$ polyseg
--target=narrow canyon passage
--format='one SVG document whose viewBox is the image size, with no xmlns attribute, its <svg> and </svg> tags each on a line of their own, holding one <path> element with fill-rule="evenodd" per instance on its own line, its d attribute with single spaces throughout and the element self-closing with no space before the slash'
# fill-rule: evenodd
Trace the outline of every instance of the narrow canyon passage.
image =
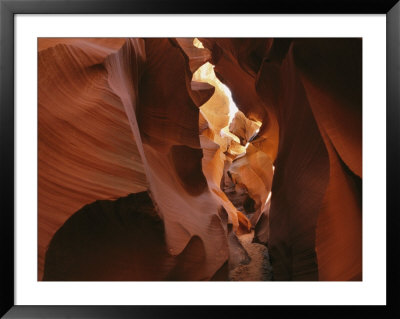
<svg viewBox="0 0 400 319">
<path fill-rule="evenodd" d="M 254 168 L 255 163 L 251 162 L 260 150 L 255 149 L 252 142 L 257 140 L 257 136 L 262 123 L 258 121 L 251 121 L 243 113 L 239 111 L 232 97 L 231 92 L 228 87 L 219 81 L 214 72 L 214 67 L 210 62 L 206 62 L 194 72 L 192 80 L 198 82 L 207 82 L 215 88 L 214 94 L 205 104 L 200 107 L 200 131 L 203 136 L 210 137 L 219 147 L 219 156 L 223 164 L 223 172 L 219 172 L 217 180 L 221 179 L 219 185 L 213 185 L 216 189 L 220 188 L 226 196 L 219 192 L 221 197 L 228 202 L 224 207 L 231 210 L 231 214 L 237 215 L 239 226 L 237 233 L 240 244 L 245 251 L 243 259 L 230 265 L 230 280 L 270 280 L 269 262 L 267 248 L 264 244 L 252 243 L 254 239 L 254 228 L 262 214 L 268 214 L 266 206 L 273 175 L 269 175 L 270 179 L 258 175 Z M 268 171 L 268 166 L 272 166 L 270 158 L 264 162 L 260 159 L 257 169 Z M 196 48 L 205 49 L 201 42 L 196 37 L 192 42 Z M 203 170 L 206 177 L 210 176 L 206 170 L 208 166 L 204 165 Z M 204 127 L 206 122 L 207 128 Z"/>
<path fill-rule="evenodd" d="M 53 39 L 41 38 L 38 42 L 38 150 L 38 280 L 55 281 L 165 281 L 253 281 L 362 280 L 361 235 L 362 162 L 361 157 L 361 39 L 201 38 L 139 38 Z"/>
</svg>

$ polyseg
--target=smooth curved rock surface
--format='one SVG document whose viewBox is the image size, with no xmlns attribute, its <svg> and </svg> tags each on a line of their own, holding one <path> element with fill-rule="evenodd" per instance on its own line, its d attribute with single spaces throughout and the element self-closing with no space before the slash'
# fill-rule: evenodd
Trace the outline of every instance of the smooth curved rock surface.
<svg viewBox="0 0 400 319">
<path fill-rule="evenodd" d="M 228 260 L 227 236 L 217 214 L 220 205 L 214 199 L 199 165 L 198 164 L 186 166 L 185 158 L 189 157 L 195 163 L 202 160 L 199 136 L 199 109 L 191 95 L 191 73 L 182 50 L 175 42 L 168 39 L 130 39 L 119 52 L 110 56 L 106 63 L 106 67 L 109 71 L 109 83 L 121 100 L 125 108 L 135 139 L 143 143 L 138 146 L 145 167 L 152 197 L 164 222 L 166 238 L 169 253 L 174 256 L 179 255 L 185 248 L 193 236 L 199 236 L 205 249 L 205 266 L 197 273 L 192 273 L 192 280 L 209 280 L 223 265 Z M 172 155 L 176 149 L 184 152 L 185 157 Z M 187 189 L 187 182 L 197 186 L 194 192 Z M 192 179 L 185 180 L 185 176 L 192 176 Z M 123 87 L 127 83 L 131 83 L 131 87 Z M 177 174 L 176 169 L 182 170 Z"/>
<path fill-rule="evenodd" d="M 101 64 L 108 55 L 121 48 L 125 40 L 115 39 L 104 41 L 100 39 L 61 39 L 39 39 L 38 70 L 38 199 L 38 279 L 42 279 L 45 252 L 51 238 L 59 227 L 74 213 L 84 205 L 99 199 L 119 198 L 133 192 L 144 191 L 148 186 L 143 165 L 124 110 L 118 97 L 109 86 L 105 67 Z"/>
<path fill-rule="evenodd" d="M 151 280 L 227 280 L 228 271 L 248 258 L 235 234 L 248 233 L 255 226 L 254 240 L 268 245 L 275 280 L 362 280 L 362 213 L 361 209 L 362 185 L 362 79 L 361 39 L 263 39 L 203 38 L 155 39 L 43 39 L 38 40 L 39 102 L 39 195 L 39 221 L 38 279 L 42 276 L 45 252 L 52 236 L 60 228 L 48 253 L 45 280 L 62 280 L 62 273 L 74 266 L 74 258 L 85 260 L 85 249 L 97 244 L 95 240 L 81 249 L 72 241 L 69 249 L 68 239 L 80 224 L 90 228 L 102 243 L 119 244 L 110 239 L 121 224 L 110 211 L 118 211 L 129 220 L 129 211 L 137 212 L 136 221 L 143 220 L 154 240 L 154 256 L 137 250 L 139 246 L 147 247 L 147 237 L 133 223 L 129 224 L 136 235 L 121 232 L 120 236 L 135 244 L 122 245 L 120 253 L 107 250 L 111 261 L 98 254 L 87 255 L 87 266 L 69 278 L 84 278 L 93 264 L 104 264 L 92 278 L 143 278 Z M 239 109 L 234 122 L 230 123 L 229 104 L 223 83 L 228 86 Z M 128 203 L 145 190 L 149 191 L 143 207 L 112 206 L 122 202 Z M 231 187 L 229 180 L 233 181 L 234 191 L 242 201 L 243 213 L 230 201 L 224 190 Z M 124 264 L 135 265 L 128 271 L 109 275 Z M 117 198 L 115 202 L 97 202 L 75 214 L 78 209 L 94 201 Z M 142 267 L 157 262 L 157 276 Z M 134 251 L 129 261 L 123 256 L 127 251 Z M 57 264 L 57 259 L 64 260 L 65 268 Z M 103 229 L 103 240 L 95 229 Z M 111 222 L 104 224 L 101 216 Z M 54 249 L 60 243 L 62 250 Z"/>
<path fill-rule="evenodd" d="M 104 101 L 96 101 L 96 93 L 119 110 L 122 124 L 106 126 L 109 136 L 129 136 L 130 140 L 125 142 L 118 150 L 118 142 L 108 141 L 114 152 L 111 157 L 131 164 L 132 172 L 120 171 L 127 186 L 123 194 L 118 187 L 118 180 L 101 181 L 102 185 L 109 185 L 117 189 L 106 193 L 108 198 L 116 191 L 115 198 L 134 191 L 139 179 L 134 177 L 129 181 L 139 162 L 143 182 L 140 190 L 148 187 L 164 224 L 168 253 L 173 256 L 181 255 L 194 238 L 204 247 L 205 263 L 197 273 L 192 273 L 190 279 L 195 280 L 213 279 L 214 274 L 219 273 L 228 259 L 227 236 L 217 214 L 220 204 L 215 201 L 202 172 L 201 162 L 203 155 L 200 147 L 198 122 L 199 114 L 198 103 L 212 95 L 213 88 L 209 86 L 207 90 L 195 91 L 191 88 L 191 74 L 182 50 L 174 41 L 166 39 L 128 39 L 116 49 L 104 48 L 93 53 L 67 45 L 50 46 L 39 52 L 39 78 L 40 84 L 39 103 L 41 111 L 39 115 L 39 151 L 43 156 L 42 175 L 38 178 L 44 182 L 52 175 L 46 168 L 52 155 L 40 151 L 54 142 L 54 135 L 59 126 L 55 126 L 45 132 L 49 114 L 59 117 L 62 124 L 69 120 L 62 112 L 62 105 L 52 109 L 51 100 L 58 97 L 47 89 L 51 81 L 63 81 L 55 86 L 62 96 L 73 94 L 73 88 L 78 91 L 70 97 L 80 102 L 89 119 L 98 120 L 97 113 L 91 113 L 90 105 L 96 110 Z M 87 194 L 93 186 L 87 190 L 75 183 L 73 188 L 81 198 L 80 206 L 102 197 L 97 193 L 91 192 L 95 199 Z M 86 162 L 96 152 L 87 143 L 82 148 L 73 150 L 77 162 Z M 85 119 L 73 116 L 74 124 L 89 130 L 93 130 Z M 108 159 L 100 156 L 89 163 L 97 173 L 99 165 Z M 64 98 L 57 98 L 65 103 L 67 112 L 80 104 Z M 39 206 L 40 213 L 48 220 L 56 211 L 53 206 L 47 212 Z M 69 144 L 61 143 L 59 147 L 61 155 L 72 148 Z M 110 159 L 112 167 L 102 169 L 118 176 L 114 171 L 119 167 Z M 48 198 L 39 194 L 39 200 L 45 205 L 51 204 Z M 40 187 L 43 192 L 52 192 L 43 182 Z M 129 154 L 120 155 L 121 150 L 134 152 L 136 159 Z M 82 141 L 84 136 L 73 132 L 69 134 Z M 97 143 L 91 133 L 85 133 L 92 143 Z M 100 83 L 94 86 L 91 81 L 92 74 Z M 59 157 L 58 169 L 66 159 Z M 98 143 L 104 153 L 108 146 Z M 67 214 L 60 221 L 59 226 L 68 218 Z M 68 215 L 79 209 L 69 208 Z M 66 199 L 70 194 L 60 191 Z M 71 180 L 61 169 L 62 176 Z M 107 105 L 107 111 L 111 113 L 112 107 Z M 51 232 L 57 230 L 56 226 L 51 226 Z M 88 96 L 87 100 L 81 97 L 82 93 Z M 40 219 L 41 226 L 47 224 Z M 56 197 L 53 202 L 61 203 Z M 93 47 L 90 40 L 88 46 Z M 60 73 L 60 69 L 68 74 Z M 62 187 L 67 185 L 64 181 Z"/>
<path fill-rule="evenodd" d="M 242 112 L 238 111 L 229 126 L 229 131 L 238 137 L 239 137 L 241 145 L 246 145 L 259 129 L 260 127 L 257 123 L 246 118 L 246 117 Z"/>
<path fill-rule="evenodd" d="M 361 263 L 361 209 L 358 204 L 361 200 L 361 39 L 199 39 L 212 53 L 212 59 L 217 76 L 230 87 L 237 106 L 249 117 L 263 123 L 258 136 L 252 144 L 269 155 L 276 168 L 273 180 L 269 224 L 270 230 L 268 243 L 276 280 L 360 280 L 362 272 Z M 343 233 L 342 239 L 338 241 L 339 228 Z M 339 258 L 341 252 L 352 258 Z"/>
<path fill-rule="evenodd" d="M 203 267 L 206 260 L 204 247 L 202 242 L 197 236 L 193 237 L 180 255 L 174 257 L 169 254 L 165 241 L 164 226 L 147 192 L 132 194 L 114 201 L 107 200 L 99 201 L 86 205 L 68 219 L 56 233 L 52 239 L 46 254 L 45 270 L 43 280 L 50 281 L 131 281 L 190 280 L 193 273 L 197 272 Z"/>
</svg>

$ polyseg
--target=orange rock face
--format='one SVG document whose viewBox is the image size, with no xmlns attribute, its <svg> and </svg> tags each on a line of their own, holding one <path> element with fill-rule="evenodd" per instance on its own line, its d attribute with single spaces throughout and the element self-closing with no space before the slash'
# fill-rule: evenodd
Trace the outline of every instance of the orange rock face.
<svg viewBox="0 0 400 319">
<path fill-rule="evenodd" d="M 38 278 L 46 280 L 228 280 L 228 270 L 250 259 L 237 237 L 255 230 L 254 240 L 268 245 L 275 280 L 362 280 L 361 235 L 361 189 L 362 175 L 361 140 L 361 39 L 198 39 L 117 39 L 42 39 L 38 40 L 39 100 L 39 225 Z M 241 111 L 231 115 L 232 99 Z M 232 98 L 227 97 L 225 84 L 231 90 Z"/>
<path fill-rule="evenodd" d="M 104 41 L 100 39 L 85 40 L 73 39 L 40 39 L 38 59 L 38 124 L 39 128 L 38 135 L 38 278 L 42 278 L 45 253 L 50 240 L 56 231 L 69 217 L 83 206 L 96 200 L 116 198 L 144 190 L 148 187 L 143 165 L 124 109 L 119 98 L 109 86 L 106 69 L 102 63 L 105 57 L 121 48 L 124 42 L 118 39 Z"/>
<path fill-rule="evenodd" d="M 212 279 L 227 262 L 228 256 L 227 230 L 221 223 L 218 213 L 220 205 L 215 198 L 202 171 L 202 151 L 199 138 L 199 109 L 197 104 L 208 99 L 213 94 L 213 87 L 207 86 L 207 90 L 202 87 L 197 91 L 198 87 L 191 88 L 191 75 L 183 51 L 175 42 L 168 39 L 128 39 L 117 50 L 103 49 L 94 58 L 88 58 L 83 50 L 82 56 L 75 54 L 68 55 L 69 51 L 74 52 L 73 44 L 66 45 L 67 56 L 62 56 L 61 47 L 57 45 L 39 52 L 39 59 L 44 62 L 40 66 L 39 80 L 43 92 L 48 92 L 47 83 L 52 83 L 47 78 L 55 75 L 46 67 L 59 59 L 76 58 L 74 65 L 63 66 L 79 79 L 70 80 L 72 88 L 59 85 L 60 94 L 67 94 L 74 88 L 79 89 L 84 88 L 81 93 L 90 95 L 93 99 L 86 101 L 74 96 L 90 110 L 90 106 L 97 107 L 96 96 L 85 88 L 91 85 L 90 71 L 103 73 L 101 87 L 95 87 L 95 93 L 102 94 L 106 101 L 111 100 L 105 94 L 109 91 L 113 98 L 112 102 L 121 110 L 132 148 L 140 157 L 139 161 L 126 155 L 121 151 L 129 148 L 129 143 L 118 148 L 118 144 L 111 141 L 109 147 L 115 151 L 114 158 L 122 157 L 133 166 L 141 163 L 146 177 L 142 185 L 149 188 L 157 212 L 162 220 L 165 231 L 166 249 L 171 256 L 183 256 L 194 240 L 202 253 L 191 253 L 181 261 L 187 264 L 191 258 L 198 261 L 198 256 L 202 256 L 200 266 L 188 276 L 193 280 L 203 280 Z M 38 129 L 44 132 L 43 128 L 49 121 L 46 117 L 51 106 L 50 100 L 55 96 L 45 97 L 44 94 L 39 96 L 39 105 L 45 115 L 39 115 L 44 124 Z M 46 170 L 49 163 L 48 157 L 43 157 L 43 168 L 40 180 L 44 182 L 50 173 Z M 44 137 L 40 134 L 40 149 L 48 147 L 50 134 Z M 44 219 L 50 219 L 57 211 L 53 206 L 53 210 L 44 211 L 40 209 Z M 76 150 L 77 161 L 85 162 L 85 150 Z M 80 194 L 83 198 L 80 205 L 93 202 L 84 190 Z M 39 202 L 49 205 L 47 198 L 39 194 Z M 69 145 L 60 145 L 61 153 L 67 151 Z M 72 104 L 72 108 L 77 104 L 61 98 L 58 100 L 63 100 L 65 104 Z M 59 108 L 54 108 L 60 118 L 65 121 Z M 58 79 L 65 84 L 64 75 L 58 74 Z M 101 158 L 92 166 L 98 165 L 107 158 Z M 112 181 L 102 183 L 106 186 L 113 187 Z M 44 191 L 51 192 L 50 188 L 40 185 Z M 90 129 L 81 118 L 81 126 Z M 44 55 L 51 50 L 57 51 L 48 56 Z M 58 169 L 62 171 L 62 157 Z M 71 215 L 79 206 L 70 210 Z M 58 131 L 56 123 L 52 131 Z M 90 144 L 85 149 L 91 152 Z M 112 173 L 115 168 L 111 167 L 108 171 Z M 124 176 L 129 182 L 129 173 Z M 73 69 L 75 65 L 84 69 Z M 132 184 L 138 179 L 132 177 Z M 54 199 L 58 206 L 61 201 Z M 119 134 L 117 130 L 109 134 Z M 77 138 L 82 139 L 78 131 Z M 126 194 L 120 192 L 118 197 Z"/>
<path fill-rule="evenodd" d="M 180 255 L 194 237 L 199 237 L 204 251 L 203 267 L 196 273 L 191 274 L 193 280 L 209 280 L 222 267 L 228 258 L 227 239 L 225 231 L 218 216 L 219 205 L 214 199 L 201 168 L 202 152 L 200 147 L 199 130 L 199 110 L 193 95 L 205 92 L 192 92 L 191 84 L 191 74 L 181 48 L 170 39 L 129 39 L 119 52 L 109 57 L 105 64 L 109 74 L 109 83 L 121 100 L 126 112 L 145 167 L 150 190 L 158 211 L 164 223 L 166 242 L 170 254 L 174 256 Z M 210 93 L 206 91 L 208 98 Z M 126 87 L 127 82 L 130 86 Z"/>
<path fill-rule="evenodd" d="M 132 281 L 191 280 L 193 273 L 197 273 L 204 267 L 205 253 L 201 239 L 196 236 L 192 237 L 182 253 L 177 256 L 172 256 L 168 252 L 165 241 L 164 226 L 147 192 L 141 192 L 120 198 L 115 201 L 97 201 L 84 207 L 76 213 L 60 228 L 52 239 L 46 254 L 45 272 L 43 280 L 50 281 L 114 281 L 127 280 Z M 219 278 L 215 276 L 211 280 Z"/>
<path fill-rule="evenodd" d="M 246 145 L 259 129 L 261 127 L 254 122 L 246 118 L 244 114 L 240 111 L 236 113 L 234 118 L 229 127 L 230 132 L 239 137 L 241 145 Z"/>
<path fill-rule="evenodd" d="M 263 123 L 259 133 L 261 139 L 253 145 L 268 154 L 275 166 L 269 220 L 269 237 L 268 243 L 276 280 L 360 280 L 362 272 L 361 259 L 361 39 L 201 39 L 205 47 L 211 50 L 216 72 L 222 81 L 230 87 L 239 108 L 247 115 Z M 347 256 L 341 259 L 340 254 Z"/>
</svg>

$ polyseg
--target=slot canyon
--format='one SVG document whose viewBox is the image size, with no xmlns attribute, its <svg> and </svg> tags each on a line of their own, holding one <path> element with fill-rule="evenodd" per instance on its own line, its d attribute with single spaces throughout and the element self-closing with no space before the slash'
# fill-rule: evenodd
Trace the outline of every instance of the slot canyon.
<svg viewBox="0 0 400 319">
<path fill-rule="evenodd" d="M 362 38 L 38 38 L 38 280 L 49 281 L 362 281 Z"/>
</svg>

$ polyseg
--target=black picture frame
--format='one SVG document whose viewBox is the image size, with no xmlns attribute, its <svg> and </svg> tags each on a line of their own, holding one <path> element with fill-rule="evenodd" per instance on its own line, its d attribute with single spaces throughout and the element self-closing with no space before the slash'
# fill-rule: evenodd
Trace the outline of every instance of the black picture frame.
<svg viewBox="0 0 400 319">
<path fill-rule="evenodd" d="M 261 4 L 250 0 L 240 3 L 204 0 L 197 2 L 174 0 L 136 0 L 132 1 L 116 0 L 56 0 L 50 1 L 28 0 L 0 0 L 1 37 L 0 106 L 0 226 L 1 245 L 0 270 L 0 315 L 6 318 L 145 318 L 177 317 L 200 318 L 212 315 L 220 317 L 242 317 L 262 312 L 271 317 L 283 317 L 292 314 L 297 317 L 322 315 L 326 317 L 354 317 L 360 315 L 371 315 L 375 318 L 400 318 L 398 287 L 400 283 L 399 278 L 398 248 L 399 240 L 399 211 L 398 191 L 399 171 L 400 103 L 399 59 L 400 37 L 400 3 L 396 0 L 293 0 L 265 1 Z M 386 122 L 387 126 L 386 153 L 387 169 L 386 174 L 387 180 L 387 306 L 381 306 L 41 306 L 15 305 L 14 300 L 14 158 L 14 14 L 38 14 L 126 14 L 130 13 L 141 14 L 205 14 L 236 13 L 255 14 L 301 13 L 330 14 L 386 14 L 387 90 Z"/>
</svg>

